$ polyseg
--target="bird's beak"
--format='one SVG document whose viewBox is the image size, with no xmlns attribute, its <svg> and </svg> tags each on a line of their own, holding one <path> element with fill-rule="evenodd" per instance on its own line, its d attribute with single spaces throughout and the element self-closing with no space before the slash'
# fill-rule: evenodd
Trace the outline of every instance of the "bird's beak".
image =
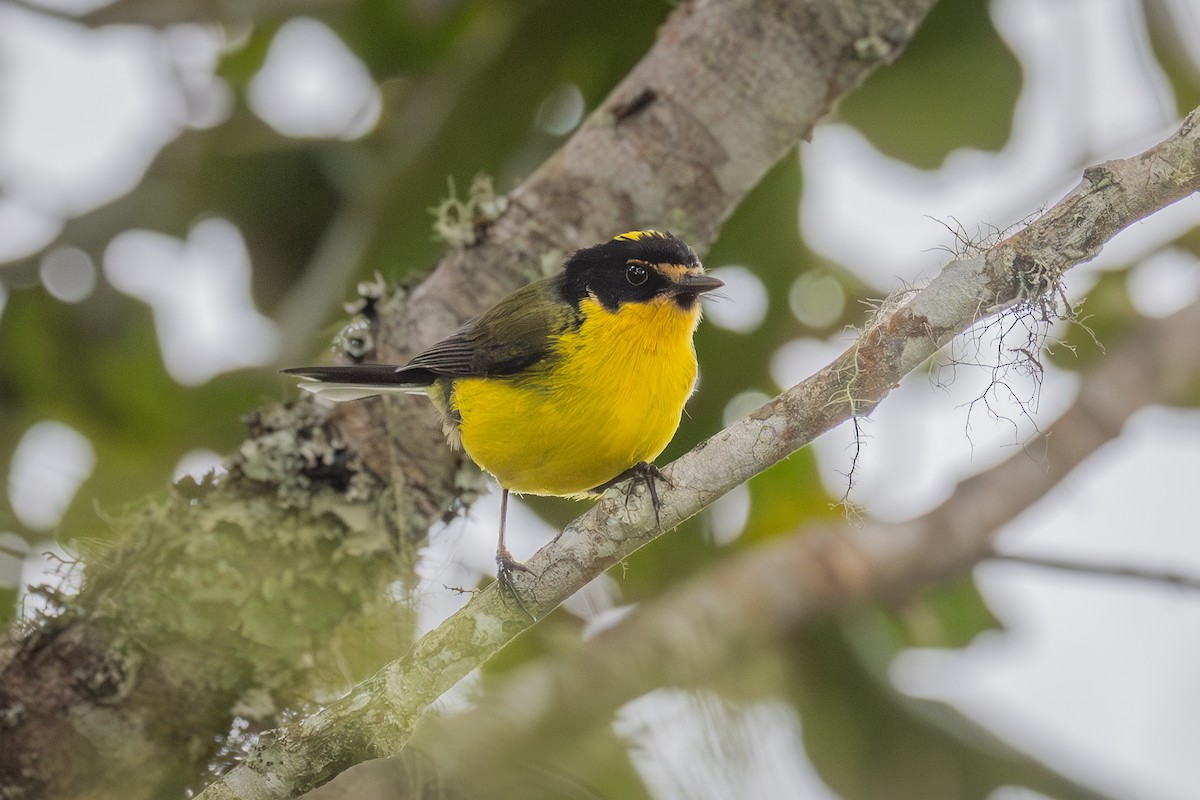
<svg viewBox="0 0 1200 800">
<path fill-rule="evenodd" d="M 709 275 L 686 273 L 674 281 L 674 294 L 689 294 L 694 296 L 720 288 L 724 285 L 723 281 Z"/>
</svg>

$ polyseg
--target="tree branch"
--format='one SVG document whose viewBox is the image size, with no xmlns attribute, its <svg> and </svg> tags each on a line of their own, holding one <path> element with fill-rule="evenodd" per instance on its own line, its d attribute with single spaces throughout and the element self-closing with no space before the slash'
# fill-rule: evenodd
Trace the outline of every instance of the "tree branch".
<svg viewBox="0 0 1200 800">
<path fill-rule="evenodd" d="M 1127 339 L 1086 373 L 1078 396 L 1045 436 L 1055 445 L 1042 462 L 1022 450 L 989 470 L 963 481 L 942 505 L 903 525 L 870 522 L 859 532 L 829 521 L 746 551 L 634 610 L 627 618 L 566 654 L 524 666 L 480 698 L 474 709 L 422 726 L 419 749 L 431 759 L 439 782 L 469 797 L 479 781 L 488 780 L 489 796 L 521 796 L 504 783 L 513 772 L 505 766 L 524 763 L 532 742 L 562 741 L 612 715 L 620 706 L 658 687 L 700 684 L 765 646 L 785 641 L 799 629 L 840 610 L 872 602 L 898 603 L 985 560 L 1002 558 L 1044 566 L 1200 588 L 1194 576 L 995 554 L 994 541 L 1003 528 L 1120 432 L 1129 416 L 1149 404 L 1175 402 L 1200 376 L 1200 350 L 1190 345 L 1200 337 L 1200 303 L 1163 320 L 1143 319 Z M 1135 382 L 1143 389 L 1130 394 L 1121 388 Z"/>
<path fill-rule="evenodd" d="M 415 553 L 430 524 L 463 492 L 459 467 L 423 405 L 352 403 L 330 412 L 307 401 L 262 409 L 251 417 L 252 436 L 231 460 L 227 478 L 179 490 L 162 504 L 148 503 L 120 521 L 120 540 L 85 566 L 82 593 L 56 618 L 0 650 L 0 710 L 6 711 L 6 747 L 0 750 L 0 791 L 47 797 L 89 796 L 149 797 L 196 779 L 233 710 L 258 697 L 266 709 L 314 692 L 305 658 L 328 656 L 329 644 L 362 609 L 370 609 L 406 566 L 400 555 Z M 373 306 L 378 359 L 397 360 L 439 338 L 538 272 L 553 270 L 567 251 L 629 229 L 669 225 L 705 250 L 724 220 L 769 169 L 873 69 L 897 57 L 934 0 L 867 0 L 796 3 L 785 0 L 695 0 L 675 8 L 652 49 L 557 154 L 511 195 L 508 211 L 480 232 L 478 243 L 449 253 L 421 286 L 383 298 Z M 465 671 L 439 660 L 435 640 L 414 649 L 413 711 L 381 705 L 366 738 L 385 750 L 405 737 L 416 714 Z M 343 739 L 306 769 L 267 765 L 270 775 L 294 774 L 314 782 L 356 756 Z M 300 783 L 273 784 L 276 794 L 302 790 Z M 142 13 L 144 3 L 129 3 L 116 13 Z M 504 617 L 490 618 L 511 632 L 519 629 Z M 474 622 L 458 629 L 471 639 Z"/>
<path fill-rule="evenodd" d="M 1009 552 L 994 552 L 988 555 L 989 560 L 1016 564 L 1073 573 L 1083 576 L 1106 578 L 1114 578 L 1173 587 L 1193 591 L 1200 591 L 1200 576 L 1164 569 L 1147 568 L 1116 564 L 1106 564 L 1082 561 L 1073 559 Z"/>
<path fill-rule="evenodd" d="M 1124 227 L 1200 189 L 1200 112 L 1197 108 L 1174 135 L 1140 155 L 1090 168 L 1070 194 L 1018 233 L 976 256 L 951 262 L 929 285 L 876 316 L 854 345 L 824 369 L 693 449 L 663 470 L 671 484 L 659 492 L 663 505 L 657 516 L 643 490 L 630 498 L 615 488 L 526 563 L 534 577 L 519 576 L 518 589 L 535 614 L 547 612 L 618 561 L 695 514 L 725 492 L 787 456 L 839 423 L 870 411 L 909 373 L 970 325 L 1023 303 L 1037 304 L 1072 266 L 1091 258 Z M 435 630 L 425 635 L 406 656 L 388 665 L 337 703 L 264 739 L 256 754 L 204 791 L 204 798 L 278 798 L 302 791 L 363 758 L 395 752 L 410 738 L 413 725 L 429 704 L 530 624 L 492 585 Z M 740 612 L 768 612 L 789 620 L 827 594 L 841 602 L 866 596 L 887 597 L 888 589 L 936 579 L 987 554 L 973 530 L 994 530 L 998 509 L 985 504 L 955 518 L 930 518 L 930 529 L 937 532 L 937 561 L 919 557 L 927 545 L 920 529 L 910 526 L 855 537 L 866 548 L 856 557 L 839 543 L 823 559 L 810 554 L 808 539 L 761 562 L 750 599 L 774 598 L 781 609 L 773 612 L 741 599 L 735 606 Z M 668 653 L 685 652 L 688 663 L 715 657 L 697 651 L 696 632 L 726 625 L 734 611 L 709 598 L 698 598 L 688 625 L 675 618 L 644 640 L 659 664 L 669 663 Z M 1023 477 L 1003 495 L 1006 507 L 1039 498 L 1054 481 L 1054 460 L 1036 480 Z M 1146 403 L 1150 386 L 1122 376 L 1119 403 Z M 1090 408 L 1098 419 L 1111 421 L 1111 409 Z M 766 565 L 783 562 L 790 568 L 771 573 Z M 969 480 L 959 488 L 964 497 L 973 491 Z"/>
</svg>

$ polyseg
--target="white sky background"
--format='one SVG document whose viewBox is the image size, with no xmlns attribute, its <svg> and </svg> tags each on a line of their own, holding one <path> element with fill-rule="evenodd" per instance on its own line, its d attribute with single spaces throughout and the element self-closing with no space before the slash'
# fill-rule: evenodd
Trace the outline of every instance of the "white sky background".
<svg viewBox="0 0 1200 800">
<path fill-rule="evenodd" d="M 802 152 L 807 196 L 799 223 L 810 246 L 884 287 L 919 283 L 937 271 L 950 236 L 933 218 L 1005 226 L 1065 194 L 1087 163 L 1133 154 L 1165 136 L 1175 124 L 1167 83 L 1154 70 L 1134 0 L 997 0 L 993 17 L 1026 71 L 1012 139 L 1001 153 L 958 152 L 939 171 L 919 171 L 881 156 L 851 128 L 823 125 Z M 1008 628 L 959 652 L 913 651 L 894 668 L 899 685 L 916 694 L 950 700 L 993 729 L 1073 774 L 1132 797 L 1171 800 L 1194 797 L 1200 781 L 1200 688 L 1200 597 L 1163 588 L 992 563 L 976 572 L 983 591 Z M 63 214 L 80 213 L 130 189 L 159 147 L 187 126 L 215 124 L 229 101 L 228 88 L 210 77 L 218 40 L 192 25 L 161 35 L 126 27 L 91 32 L 0 4 L 0 259 L 36 248 L 54 234 Z M 1010 527 L 1000 544 L 1017 551 L 1200 572 L 1196 480 L 1200 473 L 1200 416 L 1152 408 L 1136 416 L 1125 433 Z M 182 383 L 201 383 L 224 370 L 271 361 L 274 327 L 250 302 L 248 262 L 238 231 L 223 220 L 204 220 L 182 241 L 145 231 L 122 234 L 97 266 L 69 251 L 47 260 L 42 280 L 64 302 L 83 302 L 96 280 L 105 280 L 154 307 L 167 369 Z M 914 375 L 883 404 L 870 423 L 854 499 L 875 516 L 897 520 L 921 513 L 943 500 L 960 478 L 1002 460 L 1032 431 L 974 416 L 968 442 L 966 408 L 983 376 L 962 374 L 945 392 Z M 379 95 L 351 54 L 322 25 L 301 20 L 285 29 L 248 101 L 267 122 L 294 135 L 353 137 L 374 124 Z M 1134 300 L 1145 313 L 1166 313 L 1200 296 L 1200 267 L 1190 255 L 1157 249 L 1200 221 L 1200 201 L 1190 199 L 1121 235 L 1097 262 L 1072 272 L 1071 289 L 1081 296 L 1096 271 L 1152 255 L 1130 278 Z M 91 445 L 61 423 L 47 419 L 13 457 L 12 506 L 47 531 L 57 522 L 37 516 L 64 505 L 92 467 Z M 497 508 L 485 501 L 469 519 L 435 532 L 425 567 L 426 624 L 434 625 L 460 601 L 434 591 L 443 584 L 471 584 L 471 575 L 490 569 Z M 642 767 L 663 798 L 686 771 L 640 705 L 627 708 L 618 727 L 640 750 L 657 754 Z M 715 265 L 728 282 L 731 301 L 713 309 L 709 320 L 734 334 L 758 325 L 768 299 L 754 275 L 734 265 Z M 827 341 L 785 345 L 772 363 L 772 375 L 785 386 L 823 365 L 848 342 L 833 331 Z M 830 490 L 840 495 L 848 462 L 848 431 L 836 431 L 816 444 Z M 604 625 L 619 605 L 619 583 L 606 579 L 570 604 L 573 610 Z M 1035 422 L 1046 429 L 1076 391 L 1072 376 L 1049 372 Z M 712 528 L 719 541 L 737 537 L 745 518 L 746 493 L 736 491 L 713 511 Z M 513 509 L 514 552 L 522 558 L 552 535 L 521 507 Z M 802 284 L 790 299 L 798 316 L 838 303 L 838 286 Z M 1200 13 L 1186 0 L 1171 3 L 1186 38 L 1200 43 Z M 792 738 L 798 725 L 773 706 L 746 713 Z M 9 580 L 21 544 L 0 530 L 0 580 Z M 761 769 L 794 786 L 795 766 L 764 757 Z M 733 419 L 766 398 L 751 394 L 730 405 Z M 43 503 L 28 501 L 29 485 L 50 487 Z M 566 87 L 547 103 L 570 105 L 577 93 Z M 214 454 L 193 454 L 187 464 L 212 464 Z M 304 54 L 290 69 L 288 40 Z M 672 696 L 674 715 L 690 712 Z M 803 307 L 819 291 L 826 302 Z"/>
</svg>

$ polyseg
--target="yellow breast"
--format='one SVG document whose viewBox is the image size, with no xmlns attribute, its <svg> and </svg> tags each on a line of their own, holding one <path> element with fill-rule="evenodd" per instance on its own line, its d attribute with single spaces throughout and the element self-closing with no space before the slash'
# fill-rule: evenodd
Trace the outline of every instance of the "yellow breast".
<svg viewBox="0 0 1200 800">
<path fill-rule="evenodd" d="M 588 297 L 579 305 L 584 318 L 579 328 L 557 337 L 548 366 L 511 378 L 471 378 L 455 380 L 451 401 L 460 419 L 459 432 L 464 449 L 484 469 L 495 476 L 503 487 L 519 493 L 576 496 L 603 484 L 639 462 L 654 460 L 671 440 L 679 424 L 683 407 L 696 382 L 696 360 L 691 337 L 699 320 L 699 303 L 687 311 L 668 298 L 622 305 L 614 312 Z"/>
</svg>

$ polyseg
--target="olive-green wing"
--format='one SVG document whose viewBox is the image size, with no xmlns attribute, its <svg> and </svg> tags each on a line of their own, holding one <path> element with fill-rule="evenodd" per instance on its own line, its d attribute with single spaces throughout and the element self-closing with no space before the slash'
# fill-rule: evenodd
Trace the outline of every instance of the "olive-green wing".
<svg viewBox="0 0 1200 800">
<path fill-rule="evenodd" d="M 463 325 L 457 332 L 414 357 L 410 363 L 397 371 L 403 375 L 426 373 L 455 377 L 480 377 L 514 375 L 551 356 L 553 337 L 562 332 L 571 319 L 571 307 L 561 299 L 552 278 L 533 283 L 508 296 L 488 312 Z"/>
</svg>

